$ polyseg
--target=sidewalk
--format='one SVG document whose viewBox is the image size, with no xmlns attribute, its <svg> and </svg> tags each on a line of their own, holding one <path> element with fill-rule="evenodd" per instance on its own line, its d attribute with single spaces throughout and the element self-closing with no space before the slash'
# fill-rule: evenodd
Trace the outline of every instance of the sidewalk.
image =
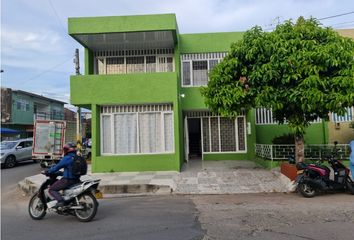
<svg viewBox="0 0 354 240">
<path fill-rule="evenodd" d="M 89 178 L 97 179 L 101 179 L 99 187 L 105 197 L 109 197 L 117 194 L 122 195 L 127 194 L 131 195 L 162 194 L 226 194 L 272 192 L 289 192 L 291 184 L 289 179 L 276 170 L 272 171 L 257 167 L 252 161 L 204 161 L 198 160 L 190 162 L 184 166 L 181 172 L 170 171 L 152 172 L 132 172 L 110 173 L 92 173 L 89 165 L 89 175 L 81 176 L 82 180 Z M 45 179 L 45 175 L 39 174 L 24 179 L 18 184 L 21 190 L 30 195 L 34 193 Z"/>
</svg>

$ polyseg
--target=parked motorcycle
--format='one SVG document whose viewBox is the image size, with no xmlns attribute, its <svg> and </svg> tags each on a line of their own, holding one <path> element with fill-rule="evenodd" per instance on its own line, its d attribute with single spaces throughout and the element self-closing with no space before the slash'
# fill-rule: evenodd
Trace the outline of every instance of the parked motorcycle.
<svg viewBox="0 0 354 240">
<path fill-rule="evenodd" d="M 311 164 L 307 164 L 303 162 L 297 163 L 296 167 L 298 171 L 298 175 L 295 181 L 297 185 L 297 191 L 301 193 L 302 196 L 309 198 L 314 197 L 317 193 L 322 192 L 327 192 L 348 191 L 352 194 L 354 194 L 354 183 L 350 176 L 350 172 L 348 168 L 340 161 L 336 158 L 337 154 L 337 151 L 334 151 L 326 160 L 328 161 L 329 167 L 325 166 L 321 163 Z"/>
<path fill-rule="evenodd" d="M 49 186 L 53 184 L 61 174 L 59 173 L 55 173 L 47 175 L 47 181 L 43 182 L 38 191 L 32 196 L 30 200 L 28 209 L 30 217 L 35 220 L 40 220 L 45 216 L 47 212 L 54 212 L 61 215 L 71 215 L 76 216 L 77 219 L 82 222 L 88 222 L 92 220 L 95 216 L 97 211 L 98 205 L 96 198 L 101 198 L 102 196 L 101 192 L 97 189 L 100 181 L 100 179 L 94 180 L 86 180 L 73 185 L 63 191 L 62 195 L 64 199 L 67 204 L 65 206 L 57 208 L 56 205 L 57 201 L 52 198 L 48 192 Z"/>
</svg>

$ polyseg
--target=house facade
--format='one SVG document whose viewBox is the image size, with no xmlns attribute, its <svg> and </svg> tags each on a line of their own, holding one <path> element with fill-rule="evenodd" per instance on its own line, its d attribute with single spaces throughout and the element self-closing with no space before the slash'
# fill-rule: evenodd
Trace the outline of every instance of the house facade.
<svg viewBox="0 0 354 240">
<path fill-rule="evenodd" d="M 16 136 L 18 137 L 25 138 L 33 136 L 33 127 L 34 119 L 45 119 L 62 120 L 64 117 L 64 102 L 53 99 L 47 98 L 39 95 L 24 91 L 20 90 L 13 90 L 9 88 L 1 88 L 1 126 L 12 129 L 18 131 L 20 136 Z"/>
<path fill-rule="evenodd" d="M 257 111 L 253 110 L 243 113 L 234 119 L 224 118 L 211 113 L 205 105 L 199 88 L 208 84 L 208 72 L 225 57 L 232 43 L 242 38 L 242 32 L 229 32 L 194 34 L 179 34 L 175 14 L 103 17 L 68 18 L 69 34 L 85 48 L 85 66 L 84 75 L 70 76 L 71 104 L 92 110 L 92 169 L 96 172 L 125 171 L 179 171 L 185 161 L 196 159 L 206 160 L 252 160 L 255 155 L 255 144 L 257 140 L 268 142 L 269 134 L 276 135 L 277 131 L 271 130 L 266 126 L 256 123 Z M 321 122 L 312 126 L 320 143 L 326 142 L 327 124 Z M 323 133 L 317 134 L 319 128 Z"/>
</svg>

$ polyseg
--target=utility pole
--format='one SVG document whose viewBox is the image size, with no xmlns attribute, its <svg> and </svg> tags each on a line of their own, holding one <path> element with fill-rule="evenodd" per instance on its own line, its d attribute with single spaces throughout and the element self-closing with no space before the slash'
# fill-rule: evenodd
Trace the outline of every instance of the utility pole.
<svg viewBox="0 0 354 240">
<path fill-rule="evenodd" d="M 82 146 L 81 140 L 82 142 L 81 135 L 81 109 L 79 106 L 77 109 L 76 129 L 76 130 L 77 147 L 81 152 Z M 75 59 L 74 57 L 75 69 L 76 75 L 81 75 L 80 72 L 79 54 L 79 49 L 76 49 L 75 52 Z"/>
</svg>

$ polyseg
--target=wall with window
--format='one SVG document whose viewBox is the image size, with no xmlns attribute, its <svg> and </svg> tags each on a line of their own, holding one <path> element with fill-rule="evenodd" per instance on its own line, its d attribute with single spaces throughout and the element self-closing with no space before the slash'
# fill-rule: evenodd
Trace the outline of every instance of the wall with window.
<svg viewBox="0 0 354 240">
<path fill-rule="evenodd" d="M 11 122 L 15 124 L 32 124 L 33 122 L 33 102 L 30 96 L 28 96 L 23 94 L 19 94 L 15 92 L 13 92 L 12 99 L 12 117 Z"/>
<path fill-rule="evenodd" d="M 105 106 L 101 107 L 101 155 L 114 155 L 137 154 L 149 154 L 172 153 L 174 152 L 174 139 L 173 116 L 172 105 L 168 104 L 152 105 L 123 105 Z"/>
<path fill-rule="evenodd" d="M 189 54 L 185 54 L 181 55 L 182 80 L 182 87 L 194 87 L 207 86 L 209 78 L 208 76 L 210 71 L 226 56 L 226 52 L 219 52 L 217 53 L 207 53 Z"/>
<path fill-rule="evenodd" d="M 98 74 L 102 75 L 107 74 L 118 74 L 141 73 L 166 72 L 174 72 L 174 61 L 173 57 L 174 51 L 173 49 L 147 49 L 145 50 L 138 50 L 104 51 L 98 51 L 93 53 L 95 61 L 94 62 L 94 74 Z"/>
<path fill-rule="evenodd" d="M 93 167 L 93 171 L 99 172 L 114 171 L 154 171 L 158 170 L 163 171 L 179 171 L 181 166 L 181 161 L 179 136 L 180 126 L 178 111 L 178 106 L 173 103 L 164 103 L 160 104 L 101 105 L 92 105 L 92 138 L 93 142 L 92 155 L 94 156 Z"/>
</svg>

